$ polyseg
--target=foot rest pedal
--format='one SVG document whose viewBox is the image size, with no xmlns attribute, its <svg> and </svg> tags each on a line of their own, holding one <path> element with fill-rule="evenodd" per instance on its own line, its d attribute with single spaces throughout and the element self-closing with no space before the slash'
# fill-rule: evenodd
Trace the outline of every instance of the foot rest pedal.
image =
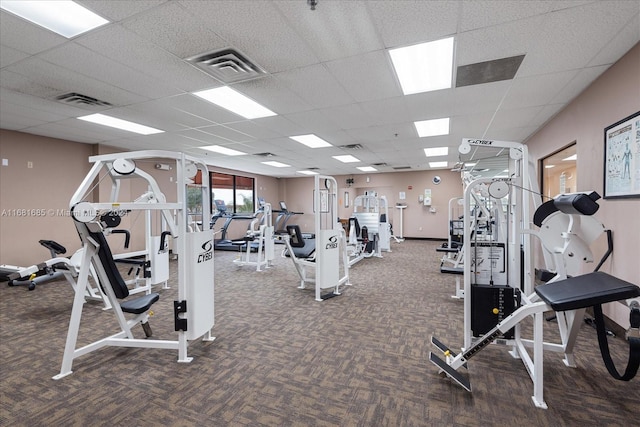
<svg viewBox="0 0 640 427">
<path fill-rule="evenodd" d="M 457 353 L 450 349 L 443 343 L 436 338 L 436 337 L 432 336 L 431 339 L 431 343 L 435 346 L 440 350 L 442 351 L 442 353 L 446 355 L 446 351 L 447 353 L 448 351 L 451 356 L 456 357 Z M 467 368 L 467 363 L 464 363 L 466 364 L 462 365 L 466 370 Z"/>
<path fill-rule="evenodd" d="M 342 294 L 337 294 L 333 292 L 321 295 L 320 299 L 325 300 L 341 295 Z"/>
<path fill-rule="evenodd" d="M 444 361 L 435 355 L 431 351 L 429 354 L 429 360 L 443 371 L 452 379 L 456 382 L 466 390 L 471 392 L 471 386 L 469 380 L 463 376 L 458 372 L 452 368 Z"/>
</svg>

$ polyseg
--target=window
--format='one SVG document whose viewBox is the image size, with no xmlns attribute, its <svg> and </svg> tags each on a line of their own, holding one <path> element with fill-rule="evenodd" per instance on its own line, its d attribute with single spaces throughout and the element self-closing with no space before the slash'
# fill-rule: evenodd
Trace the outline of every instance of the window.
<svg viewBox="0 0 640 427">
<path fill-rule="evenodd" d="M 577 191 L 577 146 L 575 141 L 572 144 L 542 159 L 540 164 L 541 178 L 541 187 L 544 200 L 560 195 Z"/>
<path fill-rule="evenodd" d="M 215 205 L 213 201 L 217 199 L 224 201 L 229 213 L 254 213 L 254 189 L 255 179 L 253 178 L 239 176 L 215 172 L 210 172 L 210 177 L 212 196 L 212 211 L 215 211 Z"/>
</svg>

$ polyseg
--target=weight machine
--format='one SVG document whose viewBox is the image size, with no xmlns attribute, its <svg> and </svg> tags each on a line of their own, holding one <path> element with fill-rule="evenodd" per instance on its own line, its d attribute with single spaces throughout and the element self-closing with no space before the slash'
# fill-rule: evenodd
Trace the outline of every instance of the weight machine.
<svg viewBox="0 0 640 427">
<path fill-rule="evenodd" d="M 272 216 L 271 205 L 268 203 L 262 203 L 258 213 L 262 215 L 253 219 L 244 238 L 231 242 L 239 247 L 239 256 L 234 261 L 235 264 L 242 266 L 255 266 L 257 271 L 262 271 L 262 268 L 268 268 L 272 267 L 275 253 L 274 244 L 274 228 L 272 224 Z M 253 248 L 256 248 L 255 253 L 255 260 L 252 259 Z"/>
<path fill-rule="evenodd" d="M 345 231 L 338 220 L 337 209 L 337 181 L 332 177 L 328 176 L 314 175 L 314 221 L 315 239 L 304 239 L 299 227 L 295 225 L 286 225 L 287 234 L 283 237 L 287 248 L 282 252 L 290 257 L 300 277 L 299 289 L 305 289 L 307 284 L 314 284 L 316 301 L 321 301 L 341 294 L 341 285 L 350 286 L 349 275 L 349 264 Z M 333 290 L 328 293 L 321 293 L 326 290 Z"/>
<path fill-rule="evenodd" d="M 209 230 L 189 232 L 187 198 L 187 186 L 193 184 L 193 179 L 199 170 L 202 176 L 207 176 L 207 166 L 200 160 L 181 153 L 151 150 L 93 156 L 88 159 L 94 165 L 70 201 L 72 217 L 82 243 L 83 251 L 61 369 L 54 379 L 59 379 L 71 374 L 74 359 L 106 346 L 178 349 L 178 362 L 189 362 L 193 359 L 187 355 L 188 341 L 203 337 L 207 341 L 212 341 L 211 330 L 214 325 L 214 268 L 212 235 Z M 149 339 L 151 331 L 148 321 L 150 308 L 161 296 L 157 293 L 150 293 L 131 299 L 126 299 L 130 293 L 116 266 L 106 238 L 109 229 L 118 225 L 122 216 L 138 211 L 149 213 L 159 212 L 169 230 L 158 236 L 146 235 L 147 253 L 162 251 L 166 237 L 171 234 L 178 260 L 178 300 L 174 302 L 174 323 L 178 336 L 176 340 Z M 112 306 L 121 331 L 76 349 L 90 267 L 95 268 L 98 281 Z M 149 159 L 175 162 L 177 193 L 177 202 L 167 202 L 156 181 L 151 175 L 136 166 L 135 161 Z M 126 180 L 140 180 L 148 186 L 148 192 L 134 201 L 121 200 L 121 183 Z M 111 181 L 112 187 L 109 201 L 90 202 L 94 188 L 107 176 Z M 203 219 L 210 217 L 209 190 L 205 180 L 200 188 Z M 133 336 L 132 327 L 140 323 L 148 339 L 138 339 Z M 124 313 L 134 316 L 128 320 Z"/>
<path fill-rule="evenodd" d="M 510 165 L 508 178 L 477 178 L 468 185 L 464 193 L 465 220 L 471 215 L 472 193 L 479 188 L 495 201 L 504 199 L 501 211 L 507 215 L 502 229 L 492 230 L 490 239 L 482 241 L 472 239 L 471 230 L 465 228 L 464 243 L 464 345 L 459 355 L 433 336 L 432 344 L 444 353 L 445 361 L 430 352 L 429 359 L 447 375 L 470 392 L 470 381 L 457 371 L 462 367 L 467 367 L 467 360 L 492 343 L 510 346 L 512 357 L 521 358 L 534 384 L 532 400 L 537 407 L 547 408 L 543 395 L 543 350 L 563 353 L 566 366 L 574 366 L 573 349 L 585 308 L 594 305 L 594 310 L 603 303 L 640 296 L 640 288 L 604 273 L 593 273 L 568 279 L 568 274 L 578 274 L 582 263 L 594 261 L 589 246 L 604 231 L 604 227 L 590 216 L 597 211 L 597 193 L 561 196 L 553 202 L 553 209 L 547 204 L 540 206 L 533 217 L 535 224 L 541 227 L 540 232 L 534 230 L 529 221 L 530 198 L 539 201 L 539 194 L 530 180 L 527 147 L 518 143 L 478 140 L 464 140 L 459 151 L 468 153 L 472 146 L 491 146 L 509 149 Z M 540 237 L 546 265 L 555 267 L 555 276 L 545 285 L 534 288 L 534 280 L 530 236 Z M 560 344 L 543 341 L 543 313 L 555 310 L 561 339 Z M 533 319 L 533 339 L 524 338 L 521 326 L 524 319 Z M 600 267 L 611 252 L 611 246 L 596 269 Z"/>
</svg>

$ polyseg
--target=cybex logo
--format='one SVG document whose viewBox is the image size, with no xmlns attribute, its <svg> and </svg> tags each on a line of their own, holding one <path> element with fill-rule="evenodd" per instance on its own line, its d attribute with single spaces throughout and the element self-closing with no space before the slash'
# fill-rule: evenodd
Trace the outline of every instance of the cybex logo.
<svg viewBox="0 0 640 427">
<path fill-rule="evenodd" d="M 470 139 L 469 144 L 482 145 L 492 145 L 494 141 L 490 140 L 482 140 L 478 139 L 476 140 L 471 140 Z"/>
<path fill-rule="evenodd" d="M 334 249 L 338 247 L 338 239 L 336 235 L 329 237 L 329 241 L 326 246 L 326 249 Z"/>
<path fill-rule="evenodd" d="M 211 260 L 213 257 L 213 248 L 212 241 L 210 240 L 206 242 L 201 246 L 204 252 L 200 253 L 198 256 L 197 263 L 200 263 Z"/>
</svg>

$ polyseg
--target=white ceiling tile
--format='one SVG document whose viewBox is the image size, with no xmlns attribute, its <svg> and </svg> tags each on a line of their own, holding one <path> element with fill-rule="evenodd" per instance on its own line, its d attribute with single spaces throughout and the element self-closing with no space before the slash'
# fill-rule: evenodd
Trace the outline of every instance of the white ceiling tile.
<svg viewBox="0 0 640 427">
<path fill-rule="evenodd" d="M 488 27 L 513 21 L 518 21 L 530 17 L 547 13 L 553 10 L 553 1 L 533 1 L 507 0 L 491 0 L 487 1 L 471 0 L 462 1 L 462 12 L 460 22 L 459 31 L 463 32 L 485 27 Z"/>
<path fill-rule="evenodd" d="M 402 6 L 398 7 L 398 1 L 373 1 L 367 3 L 367 7 L 370 11 L 374 21 L 383 40 L 386 48 L 392 48 L 439 39 L 456 34 L 458 23 L 459 3 L 454 1 L 426 1 L 418 0 L 410 1 L 402 1 Z"/>
<path fill-rule="evenodd" d="M 181 3 L 196 17 L 217 33 L 228 45 L 239 49 L 270 73 L 306 66 L 317 62 L 317 58 L 308 46 L 288 24 L 281 12 L 272 2 L 261 1 L 255 2 L 240 1 L 224 2 L 193 2 L 185 1 Z"/>
<path fill-rule="evenodd" d="M 24 76 L 34 87 L 25 86 L 18 89 L 10 86 L 11 89 L 36 96 L 49 97 L 51 93 L 57 95 L 71 92 L 76 92 L 108 102 L 114 105 L 126 105 L 147 100 L 147 98 L 97 80 L 68 68 L 64 68 L 38 58 L 32 57 L 11 65 L 3 69 Z M 43 95 L 39 90 L 41 88 L 48 89 Z"/>
<path fill-rule="evenodd" d="M 409 116 L 409 111 L 407 107 L 405 96 L 397 96 L 389 99 L 362 102 L 360 104 L 364 112 L 370 116 L 379 124 L 397 123 L 399 122 L 410 121 Z"/>
<path fill-rule="evenodd" d="M 265 76 L 265 77 L 239 83 L 233 85 L 233 88 L 257 102 L 263 105 L 278 114 L 285 114 L 313 109 L 313 107 L 303 100 L 279 80 L 271 76 Z"/>
<path fill-rule="evenodd" d="M 610 66 L 606 65 L 591 67 L 582 69 L 569 83 L 556 93 L 554 97 L 550 101 L 551 104 L 567 103 L 573 100 L 577 96 L 592 82 L 605 71 Z"/>
<path fill-rule="evenodd" d="M 127 107 L 127 111 L 131 113 L 131 120 L 135 121 L 133 117 L 145 117 L 157 125 L 152 127 L 162 126 L 164 130 L 176 130 L 206 126 L 210 126 L 216 123 L 199 116 L 183 111 L 182 106 L 189 103 L 185 98 L 193 98 L 193 95 L 183 95 L 140 103 Z"/>
<path fill-rule="evenodd" d="M 501 104 L 501 108 L 519 108 L 544 105 L 550 102 L 556 95 L 560 91 L 578 74 L 578 71 L 567 71 L 565 72 L 521 78 L 515 79 L 507 95 Z"/>
<path fill-rule="evenodd" d="M 238 143 L 244 143 L 252 141 L 254 138 L 244 133 L 223 125 L 214 125 L 216 126 L 201 127 L 197 130 L 211 135 L 217 138 L 225 140 L 229 142 Z"/>
<path fill-rule="evenodd" d="M 364 2 L 360 1 L 339 2 L 335 1 L 326 1 L 314 11 L 310 11 L 308 7 L 300 7 L 300 2 L 290 1 L 275 1 L 276 5 L 281 11 L 289 24 L 311 48 L 320 61 L 324 62 L 357 55 L 363 52 L 369 52 L 379 50 L 384 48 L 382 41 L 366 9 Z"/>
<path fill-rule="evenodd" d="M 14 63 L 29 56 L 29 54 L 10 47 L 4 45 L 0 45 L 0 69 Z"/>
<path fill-rule="evenodd" d="M 13 130 L 20 130 L 31 127 L 40 125 L 46 123 L 46 121 L 38 119 L 37 117 L 18 114 L 3 108 L 0 112 L 0 128 L 4 129 Z"/>
<path fill-rule="evenodd" d="M 517 109 L 501 109 L 496 112 L 491 122 L 487 132 L 489 133 L 501 130 L 524 127 L 530 124 L 532 120 L 544 107 L 540 106 L 532 106 L 534 107 L 529 107 Z"/>
<path fill-rule="evenodd" d="M 325 117 L 330 120 L 340 129 L 362 128 L 378 124 L 377 123 L 374 118 L 365 112 L 358 103 L 344 105 L 317 110 L 322 112 Z"/>
<path fill-rule="evenodd" d="M 403 94 L 392 70 L 392 66 L 389 58 L 385 50 L 379 50 L 377 51 L 368 53 L 343 59 L 327 62 L 326 66 L 345 90 L 358 102 L 388 98 Z"/>
<path fill-rule="evenodd" d="M 81 4 L 95 13 L 113 22 L 122 20 L 135 15 L 164 3 L 167 0 L 121 0 L 115 1 L 93 0 L 76 0 L 76 2 Z"/>
<path fill-rule="evenodd" d="M 287 86 L 315 109 L 347 104 L 354 101 L 345 90 L 327 69 L 324 65 L 315 65 L 307 67 L 300 68 L 276 74 L 276 78 L 283 84 Z"/>
<path fill-rule="evenodd" d="M 252 140 L 262 140 L 274 138 L 281 136 L 277 133 L 255 122 L 248 120 L 225 125 L 229 128 L 247 135 L 251 137 Z"/>
<path fill-rule="evenodd" d="M 3 10 L 0 13 L 0 38 L 2 45 L 10 47 L 29 54 L 36 54 L 66 42 L 66 38 L 29 22 L 10 13 Z"/>
<path fill-rule="evenodd" d="M 607 64 L 611 64 L 615 62 L 634 46 L 640 39 L 640 3 L 636 15 L 631 15 L 630 19 L 626 26 L 607 43 L 603 48 L 586 66 L 591 66 Z"/>
<path fill-rule="evenodd" d="M 210 17 L 215 21 L 215 15 L 207 14 L 200 19 L 198 10 L 194 10 L 195 15 L 188 12 L 177 2 L 173 1 L 161 5 L 143 14 L 132 17 L 122 24 L 127 28 L 146 40 L 154 43 L 182 59 L 221 48 L 226 46 L 227 42 L 216 34 L 212 28 L 216 27 L 215 22 L 205 22 Z M 193 2 L 202 6 L 205 2 Z"/>
<path fill-rule="evenodd" d="M 101 30 L 98 30 L 76 40 L 81 45 L 100 55 L 104 56 L 114 61 L 132 68 L 145 75 L 176 88 L 189 92 L 205 88 L 215 87 L 221 85 L 213 77 L 186 61 L 119 25 L 111 25 Z"/>
<path fill-rule="evenodd" d="M 118 87 L 134 94 L 140 95 L 149 99 L 155 99 L 175 95 L 181 92 L 170 84 L 170 82 L 165 83 L 137 71 L 128 66 L 110 59 L 73 42 L 69 42 L 59 47 L 50 50 L 40 55 L 41 59 L 108 84 Z M 92 61 L 85 60 L 88 56 L 92 56 Z"/>
</svg>

